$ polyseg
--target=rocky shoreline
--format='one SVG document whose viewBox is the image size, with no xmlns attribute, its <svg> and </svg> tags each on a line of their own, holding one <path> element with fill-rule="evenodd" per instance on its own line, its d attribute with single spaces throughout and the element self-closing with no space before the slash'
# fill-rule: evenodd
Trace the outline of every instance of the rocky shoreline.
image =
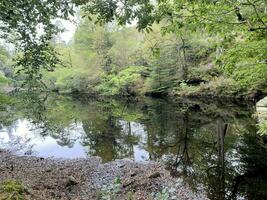
<svg viewBox="0 0 267 200">
<path fill-rule="evenodd" d="M 44 200 L 46 199 L 79 200 L 103 199 L 103 192 L 116 199 L 154 199 L 153 194 L 159 193 L 165 188 L 173 186 L 177 180 L 171 177 L 169 172 L 159 163 L 153 162 L 149 162 L 137 163 L 127 159 L 114 161 L 109 163 L 103 164 L 98 156 L 85 159 L 60 160 L 39 158 L 37 157 L 17 156 L 5 150 L 0 150 L 0 185 L 9 180 L 19 180 L 29 189 L 25 199 Z M 203 193 L 199 194 L 194 193 L 185 185 L 176 186 L 174 193 L 177 199 L 207 199 Z M 120 178 L 119 191 L 107 191 L 115 183 L 113 181 Z"/>
</svg>

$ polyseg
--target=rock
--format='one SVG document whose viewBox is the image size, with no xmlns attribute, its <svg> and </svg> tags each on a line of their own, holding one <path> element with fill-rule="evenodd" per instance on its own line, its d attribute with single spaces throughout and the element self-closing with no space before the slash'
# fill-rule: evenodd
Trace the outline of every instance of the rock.
<svg viewBox="0 0 267 200">
<path fill-rule="evenodd" d="M 263 113 L 267 112 L 267 107 L 256 107 L 257 112 Z"/>
<path fill-rule="evenodd" d="M 45 172 L 49 172 L 48 173 L 52 172 L 52 169 L 46 169 Z"/>
<path fill-rule="evenodd" d="M 37 159 L 39 160 L 37 161 L 42 161 L 46 158 L 41 157 Z"/>
<path fill-rule="evenodd" d="M 73 176 L 69 176 L 66 182 L 66 186 L 68 187 L 73 186 L 79 184 L 79 183 Z"/>
<path fill-rule="evenodd" d="M 133 177 L 137 175 L 136 173 L 131 173 L 131 175 L 129 176 Z"/>
<path fill-rule="evenodd" d="M 267 97 L 266 97 L 262 99 L 256 103 L 256 106 L 259 107 L 267 107 Z"/>
<path fill-rule="evenodd" d="M 120 165 L 117 167 L 121 168 L 125 167 L 125 164 L 121 164 L 123 165 Z"/>
<path fill-rule="evenodd" d="M 131 185 L 136 181 L 134 180 L 130 180 L 132 181 L 127 182 L 122 185 L 123 188 L 125 188 Z"/>
<path fill-rule="evenodd" d="M 148 178 L 156 178 L 161 177 L 161 174 L 158 172 L 156 172 L 150 175 L 149 176 Z"/>
<path fill-rule="evenodd" d="M 265 97 L 265 98 L 256 103 L 256 113 L 258 120 L 259 123 L 264 123 L 267 119 L 267 97 Z"/>
</svg>

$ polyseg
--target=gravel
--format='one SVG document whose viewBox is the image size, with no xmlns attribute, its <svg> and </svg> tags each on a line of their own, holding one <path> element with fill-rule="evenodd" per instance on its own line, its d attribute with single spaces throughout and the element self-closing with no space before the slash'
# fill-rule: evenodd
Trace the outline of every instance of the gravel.
<svg viewBox="0 0 267 200">
<path fill-rule="evenodd" d="M 104 188 L 113 184 L 115 179 L 119 178 L 121 182 L 119 191 L 115 193 L 116 199 L 126 199 L 130 192 L 133 199 L 154 199 L 152 194 L 157 194 L 165 188 L 169 188 L 174 186 L 177 180 L 171 177 L 169 173 L 162 164 L 155 162 L 142 162 L 138 163 L 128 159 L 118 160 L 103 164 L 100 158 L 96 157 L 92 157 L 85 159 L 74 159 L 68 160 L 48 158 L 48 159 L 37 157 L 21 156 L 17 156 L 5 150 L 0 150 L 0 184 L 8 180 L 19 180 L 30 189 L 30 193 L 26 198 L 37 200 L 57 199 L 68 200 L 87 200 L 100 199 Z M 172 191 L 175 195 L 174 199 L 184 200 L 185 199 L 207 199 L 203 193 L 199 194 L 194 193 L 185 185 L 179 185 Z"/>
</svg>

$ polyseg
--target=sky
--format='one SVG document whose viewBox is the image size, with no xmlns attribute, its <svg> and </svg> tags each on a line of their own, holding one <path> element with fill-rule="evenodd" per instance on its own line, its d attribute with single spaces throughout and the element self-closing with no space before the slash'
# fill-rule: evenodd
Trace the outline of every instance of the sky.
<svg viewBox="0 0 267 200">
<path fill-rule="evenodd" d="M 62 24 L 64 28 L 64 31 L 63 32 L 59 34 L 60 38 L 66 43 L 69 43 L 73 37 L 74 34 L 77 27 L 77 22 L 75 22 L 75 20 L 70 21 L 64 20 L 60 20 L 60 21 Z"/>
<path fill-rule="evenodd" d="M 62 25 L 64 29 L 64 31 L 59 34 L 60 37 L 66 44 L 70 42 L 72 39 L 76 30 L 78 22 L 78 19 L 65 20 L 61 20 L 61 19 L 59 20 Z M 0 45 L 4 46 L 9 50 L 7 51 L 13 52 L 15 49 L 14 45 L 6 42 L 6 40 L 0 38 Z"/>
</svg>

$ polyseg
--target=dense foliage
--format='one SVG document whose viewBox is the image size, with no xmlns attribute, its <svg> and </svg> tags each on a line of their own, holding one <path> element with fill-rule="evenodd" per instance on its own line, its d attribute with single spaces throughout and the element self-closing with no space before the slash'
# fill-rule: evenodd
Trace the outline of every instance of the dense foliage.
<svg viewBox="0 0 267 200">
<path fill-rule="evenodd" d="M 81 140 L 82 146 L 87 146 L 89 155 L 102 156 L 104 161 L 134 156 L 133 146 L 139 143 L 149 154 L 150 159 L 155 160 L 170 155 L 167 159 L 172 175 L 181 177 L 196 190 L 201 182 L 208 190 L 207 194 L 211 199 L 234 198 L 237 194 L 230 184 L 240 179 L 244 180 L 240 189 L 241 194 L 253 195 L 259 184 L 253 184 L 253 177 L 266 183 L 265 163 L 266 147 L 258 137 L 250 120 L 256 121 L 242 117 L 252 115 L 235 109 L 232 105 L 227 105 L 224 112 L 217 106 L 210 104 L 207 97 L 222 97 L 258 99 L 267 95 L 267 0 L 1 0 L 0 7 L 0 127 L 11 124 L 21 116 L 28 119 L 42 131 L 41 136 L 50 136 L 58 141 L 59 145 L 71 148 L 78 138 L 72 138 L 68 130 L 72 123 L 81 122 L 85 135 Z M 68 98 L 64 98 L 58 93 L 119 97 L 141 97 L 146 95 L 157 96 L 206 96 L 205 103 L 200 105 L 193 102 L 160 102 L 163 100 L 141 104 L 127 104 L 114 100 L 88 102 L 88 108 L 79 102 L 74 104 Z M 23 199 L 28 191 L 20 182 L 9 181 L 0 186 L 0 195 L 7 199 L 11 192 L 16 199 Z M 60 39 L 60 20 L 69 20 L 74 17 L 78 21 L 75 33 L 71 41 L 67 43 Z M 132 130 L 134 124 L 145 125 L 143 131 L 146 135 L 147 143 L 141 142 L 141 137 Z M 20 97 L 10 97 L 1 93 L 27 86 L 30 92 L 23 90 Z M 267 125 L 265 118 L 258 126 L 258 134 L 266 135 Z M 258 200 L 266 195 L 264 184 L 260 184 Z M 47 91 L 53 91 L 57 98 L 48 98 Z M 238 160 L 231 160 L 234 153 L 239 153 Z M 252 132 L 254 137 L 238 137 Z"/>
<path fill-rule="evenodd" d="M 115 0 L 103 0 L 83 1 L 79 0 L 49 1 L 17 1 L 9 0 L 0 3 L 0 22 L 1 38 L 16 45 L 16 51 L 13 63 L 17 68 L 16 72 L 21 72 L 22 76 L 16 79 L 25 81 L 31 86 L 36 86 L 36 80 L 41 80 L 45 74 L 44 80 L 50 89 L 62 92 L 78 92 L 109 95 L 138 95 L 142 94 L 163 95 L 169 94 L 176 95 L 188 95 L 247 96 L 256 97 L 266 93 L 266 45 L 267 25 L 266 1 L 262 0 L 218 1 L 176 1 L 162 0 L 158 1 L 140 0 L 119 1 Z M 55 19 L 67 19 L 74 14 L 75 6 L 80 10 L 78 15 L 82 16 L 72 42 L 68 44 L 59 44 L 53 38 L 60 31 Z M 60 67 L 55 70 L 56 66 Z"/>
<path fill-rule="evenodd" d="M 73 13 L 73 10 L 69 0 L 58 1 L 54 0 L 50 1 L 20 0 L 6 0 L 0 2 L 0 38 L 14 44 L 16 48 L 17 54 L 14 62 L 19 72 L 23 72 L 26 76 L 24 77 L 29 85 L 36 85 L 36 80 L 40 80 L 42 76 L 40 69 L 52 70 L 56 64 L 60 62 L 57 56 L 57 52 L 51 47 L 50 41 L 55 33 L 59 31 L 52 20 L 56 18 L 66 18 Z"/>
</svg>

